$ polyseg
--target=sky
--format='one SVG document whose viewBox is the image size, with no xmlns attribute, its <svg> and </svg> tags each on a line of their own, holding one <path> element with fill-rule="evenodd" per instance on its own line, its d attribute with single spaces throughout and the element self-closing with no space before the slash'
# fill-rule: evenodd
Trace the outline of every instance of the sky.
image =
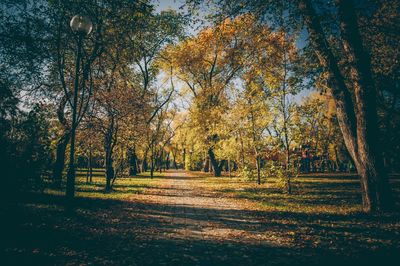
<svg viewBox="0 0 400 266">
<path fill-rule="evenodd" d="M 156 11 L 159 12 L 166 9 L 172 9 L 179 10 L 179 9 L 184 3 L 184 1 L 178 0 L 154 0 L 156 1 L 152 1 L 157 4 L 157 6 Z"/>
</svg>

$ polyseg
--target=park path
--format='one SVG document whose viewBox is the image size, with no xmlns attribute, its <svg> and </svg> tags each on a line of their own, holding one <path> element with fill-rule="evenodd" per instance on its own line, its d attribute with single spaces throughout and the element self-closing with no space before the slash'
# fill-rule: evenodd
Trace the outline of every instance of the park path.
<svg viewBox="0 0 400 266">
<path fill-rule="evenodd" d="M 134 214 L 135 225 L 137 229 L 136 240 L 151 248 L 157 250 L 154 255 L 155 261 L 150 260 L 151 263 L 164 264 L 176 263 L 181 264 L 207 265 L 228 264 L 237 265 L 238 262 L 256 264 L 264 264 L 265 256 L 269 253 L 274 253 L 274 260 L 268 264 L 280 264 L 285 263 L 287 258 L 286 254 L 293 244 L 293 236 L 289 234 L 282 234 L 281 225 L 266 223 L 265 217 L 254 210 L 245 201 L 227 197 L 225 193 L 219 191 L 207 184 L 204 177 L 199 177 L 194 174 L 182 171 L 169 171 L 155 181 L 155 184 L 141 193 L 132 196 L 130 201 L 137 204 L 130 214 Z M 142 255 L 146 255 L 146 250 Z"/>
<path fill-rule="evenodd" d="M 172 232 L 167 229 L 162 234 L 166 233 L 173 238 L 229 241 L 251 241 L 262 242 L 263 239 L 257 230 L 262 223 L 253 213 L 245 212 L 250 210 L 243 204 L 236 200 L 224 197 L 222 193 L 211 189 L 201 181 L 205 178 L 198 177 L 192 173 L 181 171 L 170 171 L 165 173 L 164 177 L 157 180 L 157 185 L 147 189 L 144 193 L 133 196 L 135 200 L 139 200 L 146 203 L 161 205 L 161 214 L 153 216 L 153 218 L 161 218 L 167 224 L 176 226 Z M 149 209 L 153 209 L 152 205 Z M 162 214 L 170 214 L 166 216 Z"/>
</svg>

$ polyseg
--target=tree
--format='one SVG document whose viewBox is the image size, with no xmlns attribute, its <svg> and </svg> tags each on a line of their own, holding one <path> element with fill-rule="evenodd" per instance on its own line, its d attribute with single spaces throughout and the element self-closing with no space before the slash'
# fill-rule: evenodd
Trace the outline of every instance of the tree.
<svg viewBox="0 0 400 266">
<path fill-rule="evenodd" d="M 361 180 L 363 207 L 364 211 L 369 212 L 390 209 L 393 201 L 379 146 L 376 142 L 379 138 L 377 121 L 376 98 L 376 89 L 372 79 L 371 60 L 368 52 L 364 49 L 358 26 L 357 17 L 352 1 L 338 1 L 338 12 L 341 25 L 342 41 L 345 51 L 345 58 L 350 68 L 349 76 L 345 77 L 337 59 L 327 41 L 316 12 L 310 0 L 302 0 L 300 4 L 300 9 L 303 13 L 304 19 L 309 31 L 310 37 L 319 53 L 320 62 L 329 72 L 328 80 L 336 103 L 338 119 L 347 148 L 355 164 Z M 354 99 L 351 95 L 350 91 L 354 93 Z"/>
<path fill-rule="evenodd" d="M 215 156 L 215 151 L 222 136 L 220 129 L 222 115 L 227 107 L 227 98 L 226 89 L 243 67 L 243 63 L 250 57 L 241 53 L 244 49 L 249 47 L 249 39 L 252 33 L 258 29 L 254 25 L 254 19 L 250 16 L 244 16 L 233 20 L 227 20 L 212 28 L 207 28 L 202 31 L 195 37 L 190 38 L 175 46 L 171 46 L 166 49 L 163 56 L 168 59 L 169 63 L 168 67 L 173 66 L 172 73 L 186 85 L 188 90 L 192 93 L 194 104 L 190 114 L 191 120 L 195 121 L 196 129 L 198 135 L 202 142 L 213 168 L 215 176 L 220 176 L 224 160 L 220 160 Z"/>
<path fill-rule="evenodd" d="M 240 143 L 247 143 L 246 148 L 242 147 L 242 151 L 239 150 L 239 153 L 244 153 L 249 154 L 254 162 L 255 168 L 257 172 L 257 183 L 261 185 L 261 167 L 262 155 L 266 147 L 265 138 L 266 129 L 271 124 L 270 110 L 268 98 L 266 96 L 262 86 L 256 81 L 254 73 L 251 73 L 249 77 L 246 79 L 245 90 L 244 92 L 237 93 L 238 95 L 234 103 L 234 106 L 230 115 L 231 121 L 231 132 L 236 136 L 235 147 L 241 147 Z M 242 165 L 243 169 L 246 165 Z"/>
</svg>

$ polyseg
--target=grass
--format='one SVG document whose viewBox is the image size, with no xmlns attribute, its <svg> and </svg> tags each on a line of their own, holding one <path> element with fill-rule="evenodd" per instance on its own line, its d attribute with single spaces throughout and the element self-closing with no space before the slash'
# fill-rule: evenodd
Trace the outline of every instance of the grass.
<svg viewBox="0 0 400 266">
<path fill-rule="evenodd" d="M 149 173 L 141 174 L 135 177 L 131 177 L 117 178 L 113 186 L 113 190 L 109 192 L 105 192 L 105 179 L 104 172 L 98 170 L 94 172 L 93 177 L 91 183 L 86 182 L 86 175 L 85 171 L 78 171 L 76 178 L 76 191 L 75 195 L 79 198 L 94 198 L 108 200 L 106 199 L 121 200 L 128 200 L 134 194 L 138 194 L 144 191 L 144 189 L 151 187 L 155 180 L 150 178 Z M 65 184 L 62 189 L 48 188 L 43 191 L 47 194 L 61 196 L 65 194 Z"/>
<path fill-rule="evenodd" d="M 292 181 L 293 190 L 291 194 L 287 194 L 279 181 L 273 180 L 269 180 L 263 184 L 259 185 L 245 181 L 228 186 L 224 185 L 218 189 L 223 193 L 228 193 L 232 196 L 249 200 L 259 203 L 264 210 L 275 211 L 306 212 L 304 213 L 348 213 L 360 211 L 361 201 L 359 189 L 359 185 L 357 180 L 345 180 L 332 178 L 330 179 L 311 178 L 304 177 L 297 178 Z M 218 186 L 218 182 L 214 185 Z"/>
<path fill-rule="evenodd" d="M 0 230 L 0 260 L 3 265 L 122 265 L 263 265 L 267 262 L 272 265 L 342 265 L 347 262 L 352 265 L 362 265 L 377 264 L 384 259 L 400 259 L 400 216 L 398 212 L 382 215 L 366 215 L 361 212 L 361 201 L 358 181 L 356 175 L 303 175 L 293 180 L 293 193 L 289 195 L 284 193 L 280 182 L 271 178 L 259 185 L 252 181 L 226 177 L 215 178 L 203 173 L 194 173 L 194 177 L 188 178 L 183 171 L 172 175 L 156 173 L 152 180 L 148 173 L 134 177 L 116 179 L 113 192 L 105 193 L 105 174 L 97 170 L 91 184 L 86 183 L 85 172 L 81 171 L 77 176 L 76 189 L 76 209 L 73 213 L 64 211 L 64 189 L 58 190 L 51 188 L 46 189 L 44 194 L 29 194 L 15 202 L 5 201 L 0 205 L 0 214 L 4 223 Z M 397 202 L 399 202 L 399 178 L 392 180 Z M 201 238 L 195 237 L 200 233 L 206 234 Z"/>
<path fill-rule="evenodd" d="M 359 180 L 357 176 L 353 174 L 312 174 L 310 175 L 303 175 L 296 178 L 292 179 L 292 194 L 287 194 L 281 182 L 274 178 L 269 178 L 263 181 L 261 185 L 255 184 L 257 182 L 235 177 L 231 178 L 227 177 L 206 177 L 203 182 L 204 186 L 219 192 L 223 195 L 250 201 L 257 205 L 258 209 L 266 211 L 283 211 L 301 213 L 336 214 L 349 214 L 362 212 L 361 203 L 362 205 Z M 397 202 L 399 202 L 400 188 L 400 180 L 397 178 L 392 180 L 392 186 Z M 200 172 L 199 175 L 204 175 Z"/>
</svg>

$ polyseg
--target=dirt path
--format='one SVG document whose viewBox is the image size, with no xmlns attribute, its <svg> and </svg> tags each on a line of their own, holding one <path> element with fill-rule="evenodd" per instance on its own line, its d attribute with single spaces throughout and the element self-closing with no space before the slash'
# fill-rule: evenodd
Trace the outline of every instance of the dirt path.
<svg viewBox="0 0 400 266">
<path fill-rule="evenodd" d="M 259 243 L 271 244 L 270 240 L 260 234 L 262 222 L 255 214 L 239 201 L 222 196 L 222 194 L 211 190 L 202 185 L 201 179 L 192 174 L 181 171 L 167 172 L 164 178 L 157 182 L 157 187 L 147 189 L 143 194 L 135 195 L 131 200 L 136 201 L 157 204 L 164 207 L 164 213 L 170 214 L 164 217 L 161 213 L 157 218 L 163 218 L 165 223 L 177 226 L 172 232 L 168 231 L 168 235 L 173 238 L 211 240 L 216 241 L 229 241 Z M 273 244 L 283 246 L 289 244 L 278 241 L 275 237 Z"/>
<path fill-rule="evenodd" d="M 204 178 L 182 171 L 175 172 L 167 172 L 164 177 L 157 181 L 157 186 L 146 189 L 143 193 L 132 196 L 131 201 L 141 205 L 142 211 L 137 214 L 137 218 L 146 220 L 147 239 L 169 241 L 173 244 L 162 254 L 158 258 L 188 263 L 193 264 L 230 264 L 235 265 L 239 263 L 264 264 L 269 253 L 274 253 L 274 258 L 267 264 L 279 264 L 291 261 L 294 263 L 292 258 L 288 259 L 289 249 L 291 258 L 296 252 L 293 248 L 293 235 L 283 235 L 280 229 L 266 224 L 258 213 L 248 208 L 239 200 L 223 197 L 221 193 L 208 188 L 203 182 Z M 143 226 L 137 225 L 138 229 Z"/>
</svg>

